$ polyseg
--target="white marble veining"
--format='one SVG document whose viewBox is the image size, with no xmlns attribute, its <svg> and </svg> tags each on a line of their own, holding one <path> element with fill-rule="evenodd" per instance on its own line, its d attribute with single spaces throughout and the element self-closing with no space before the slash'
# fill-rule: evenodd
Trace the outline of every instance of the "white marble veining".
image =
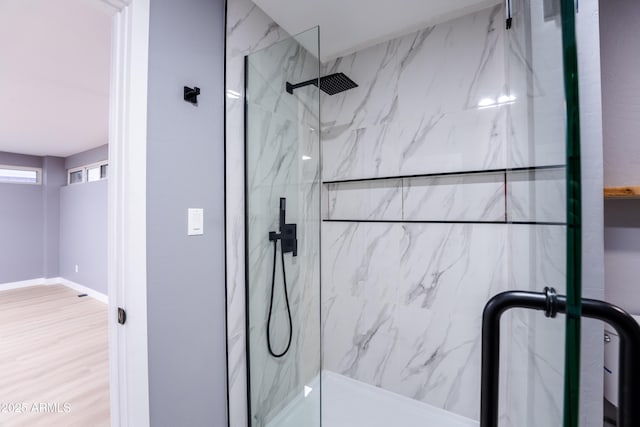
<svg viewBox="0 0 640 427">
<path fill-rule="evenodd" d="M 370 220 L 399 220 L 403 217 L 402 179 L 395 179 L 391 180 L 352 182 L 329 184 L 325 187 L 328 194 L 328 213 L 325 219 Z"/>
<path fill-rule="evenodd" d="M 323 173 L 324 180 L 361 179 L 365 178 L 432 173 L 484 170 L 506 168 L 506 154 L 504 141 L 506 113 L 505 106 L 453 112 L 418 121 L 400 118 L 392 123 L 355 128 L 342 125 L 323 129 L 323 158 L 325 162 Z"/>
<path fill-rule="evenodd" d="M 498 99 L 504 92 L 504 37 L 500 7 L 494 7 L 393 40 L 333 61 L 325 66 L 327 73 L 343 72 L 358 83 L 359 87 L 334 96 L 323 96 L 322 103 L 324 180 L 364 178 L 425 173 L 503 168 L 506 164 L 505 138 L 506 112 L 504 105 L 480 109 L 478 105 L 485 98 Z"/>
<path fill-rule="evenodd" d="M 503 225 L 483 224 L 391 224 L 369 223 L 325 223 L 323 230 L 323 308 L 324 368 L 425 402 L 474 419 L 478 418 L 478 395 L 480 376 L 480 330 L 482 309 L 490 296 L 506 288 L 505 251 L 506 229 Z"/>
<path fill-rule="evenodd" d="M 512 35 L 506 35 L 499 6 L 380 45 L 328 63 L 326 72 L 342 71 L 354 79 L 361 87 L 322 100 L 324 180 L 366 179 L 393 176 L 564 164 L 564 117 L 557 108 L 562 106 L 562 65 L 555 52 L 557 29 L 552 19 L 537 26 L 531 41 L 519 15 Z M 479 339 L 481 310 L 492 294 L 508 289 L 536 289 L 555 283 L 561 291 L 564 283 L 564 227 L 493 224 L 407 224 L 325 223 L 323 229 L 323 359 L 328 369 L 476 419 L 479 406 Z M 504 174 L 401 179 L 401 190 L 390 191 L 380 184 L 396 181 L 369 181 L 341 189 L 346 184 L 328 185 L 328 219 L 371 219 L 383 212 L 382 220 L 397 210 L 397 192 L 402 191 L 401 220 L 482 221 L 518 221 L 564 222 L 564 177 L 561 170 L 507 173 L 507 190 Z M 562 400 L 562 364 L 558 362 L 564 331 L 535 316 L 508 314 L 503 323 L 503 359 L 501 387 L 501 420 L 514 426 L 529 418 L 535 426 L 556 425 Z M 540 4 L 532 6 L 530 19 L 535 20 L 541 12 Z M 546 43 L 555 47 L 544 53 Z M 406 271 L 422 273 L 415 278 Z"/>
<path fill-rule="evenodd" d="M 404 179 L 403 209 L 404 213 L 403 219 L 426 221 L 432 220 L 441 221 L 503 221 L 505 217 L 505 204 L 504 173 L 486 173 L 482 174 L 445 176 L 437 177 L 411 178 Z"/>
</svg>

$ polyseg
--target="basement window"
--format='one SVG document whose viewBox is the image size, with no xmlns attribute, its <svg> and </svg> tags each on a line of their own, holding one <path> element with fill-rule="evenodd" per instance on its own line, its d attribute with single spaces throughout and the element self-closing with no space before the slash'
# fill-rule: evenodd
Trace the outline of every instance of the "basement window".
<svg viewBox="0 0 640 427">
<path fill-rule="evenodd" d="M 68 172 L 68 184 L 74 184 L 99 181 L 107 178 L 108 162 L 101 162 L 67 170 Z"/>
<path fill-rule="evenodd" d="M 29 184 L 34 184 L 38 185 L 41 184 L 41 168 L 34 168 L 14 166 L 6 166 L 0 165 L 0 183 Z"/>
</svg>

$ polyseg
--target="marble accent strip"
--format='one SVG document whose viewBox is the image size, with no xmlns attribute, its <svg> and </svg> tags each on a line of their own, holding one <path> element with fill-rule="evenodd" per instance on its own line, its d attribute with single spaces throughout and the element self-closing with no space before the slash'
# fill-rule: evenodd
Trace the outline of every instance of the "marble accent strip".
<svg viewBox="0 0 640 427">
<path fill-rule="evenodd" d="M 336 184 L 328 184 L 327 189 L 329 201 L 327 219 L 341 219 L 350 218 L 384 220 L 393 220 L 403 217 L 403 204 L 402 191 L 403 179 L 398 179 L 375 182 L 359 182 Z"/>
<path fill-rule="evenodd" d="M 563 164 L 552 164 L 554 165 L 531 166 L 512 168 L 490 169 L 472 170 L 454 171 L 450 172 L 430 173 L 412 174 L 393 176 L 386 176 L 362 178 L 338 180 L 327 180 L 323 181 L 323 184 L 332 184 L 352 182 L 373 181 L 408 178 L 442 177 L 446 176 L 465 175 L 479 174 L 496 173 L 508 173 L 524 171 L 531 171 L 551 169 L 561 169 L 567 167 Z"/>
<path fill-rule="evenodd" d="M 564 165 L 549 166 L 468 173 L 427 174 L 423 176 L 363 179 L 325 183 L 327 206 L 323 220 L 328 221 L 458 223 L 519 223 L 561 225 L 565 224 Z"/>
<path fill-rule="evenodd" d="M 505 219 L 505 207 L 504 174 L 499 173 L 467 175 L 405 179 L 403 187 L 403 220 L 488 221 L 497 221 Z"/>
</svg>

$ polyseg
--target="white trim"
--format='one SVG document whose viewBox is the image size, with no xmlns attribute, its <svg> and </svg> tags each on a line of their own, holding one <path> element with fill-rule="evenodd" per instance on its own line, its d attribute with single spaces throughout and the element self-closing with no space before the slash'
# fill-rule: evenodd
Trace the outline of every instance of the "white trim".
<svg viewBox="0 0 640 427">
<path fill-rule="evenodd" d="M 27 287 L 44 285 L 46 278 L 37 278 L 35 279 L 4 283 L 0 284 L 0 291 L 23 288 Z"/>
<path fill-rule="evenodd" d="M 40 278 L 14 282 L 0 284 L 0 291 L 38 286 L 63 285 L 80 293 L 84 293 L 91 297 L 104 303 L 108 303 L 108 296 L 100 292 L 94 290 L 86 286 L 82 285 L 61 277 L 54 278 Z"/>
<path fill-rule="evenodd" d="M 80 293 L 84 293 L 93 298 L 108 305 L 108 296 L 105 294 L 85 286 L 61 277 L 52 279 L 47 279 L 45 285 L 61 284 Z"/>
<path fill-rule="evenodd" d="M 136 0 L 113 16 L 109 143 L 108 218 L 108 293 L 110 297 L 109 314 L 111 427 L 145 427 L 150 425 L 147 332 L 146 231 L 146 184 L 147 96 L 149 34 L 149 0 Z M 117 307 L 123 307 L 127 313 L 126 325 L 117 324 Z"/>
<path fill-rule="evenodd" d="M 93 0 L 92 4 L 107 13 L 113 15 L 120 12 L 131 3 L 131 0 Z"/>
</svg>

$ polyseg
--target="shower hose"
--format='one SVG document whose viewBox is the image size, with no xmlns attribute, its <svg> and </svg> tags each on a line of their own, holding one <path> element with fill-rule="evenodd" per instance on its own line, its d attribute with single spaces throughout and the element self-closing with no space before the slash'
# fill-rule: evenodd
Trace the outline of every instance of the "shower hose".
<svg viewBox="0 0 640 427">
<path fill-rule="evenodd" d="M 274 299 L 275 283 L 277 256 L 277 238 L 274 242 L 273 270 L 272 275 L 271 293 L 270 300 L 269 311 L 267 325 L 267 341 L 269 353 L 275 358 L 281 358 L 287 353 L 291 345 L 293 332 L 292 318 L 288 295 L 284 259 L 284 251 L 281 250 L 281 259 L 284 293 L 289 325 L 289 333 L 287 347 L 280 353 L 274 353 L 271 342 L 270 330 Z"/>
</svg>

